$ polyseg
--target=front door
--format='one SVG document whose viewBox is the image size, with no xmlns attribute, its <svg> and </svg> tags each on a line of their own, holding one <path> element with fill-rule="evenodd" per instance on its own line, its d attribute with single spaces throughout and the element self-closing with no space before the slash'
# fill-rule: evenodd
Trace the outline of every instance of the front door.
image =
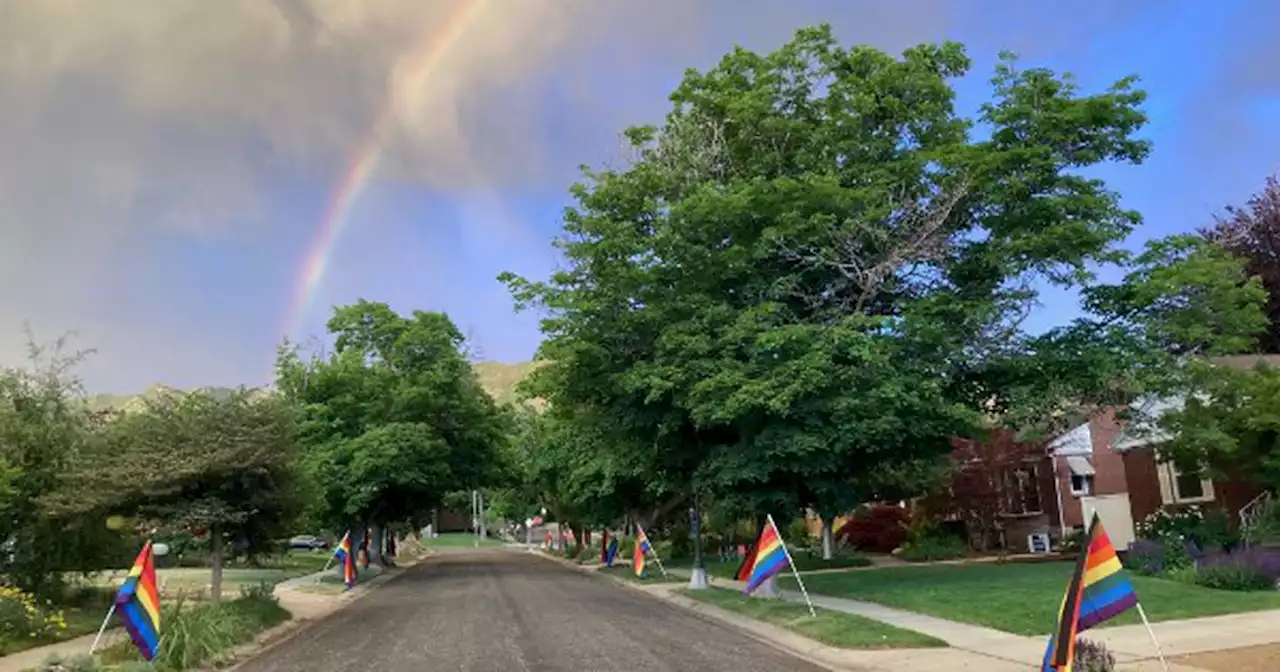
<svg viewBox="0 0 1280 672">
<path fill-rule="evenodd" d="M 1134 525 L 1127 492 L 1119 494 L 1081 497 L 1082 512 L 1087 525 L 1092 521 L 1095 511 L 1102 521 L 1116 550 L 1124 550 L 1135 540 Z"/>
</svg>

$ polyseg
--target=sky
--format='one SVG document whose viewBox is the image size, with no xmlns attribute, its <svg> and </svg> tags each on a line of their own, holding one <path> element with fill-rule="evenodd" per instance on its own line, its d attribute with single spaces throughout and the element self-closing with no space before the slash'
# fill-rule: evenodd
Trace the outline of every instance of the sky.
<svg viewBox="0 0 1280 672">
<path fill-rule="evenodd" d="M 801 27 L 827 20 L 846 44 L 865 43 L 894 52 L 918 43 L 950 39 L 965 43 L 976 66 L 958 85 L 960 108 L 971 111 L 985 99 L 996 54 L 1011 49 L 1027 64 L 1075 72 L 1086 92 L 1099 90 L 1125 74 L 1141 75 L 1155 150 L 1147 164 L 1097 170 L 1146 221 L 1128 244 L 1206 225 L 1227 205 L 1241 203 L 1280 168 L 1280 69 L 1280 46 L 1267 26 L 1280 25 L 1280 4 L 1257 0 L 1064 0 L 1053 4 L 1012 0 L 367 0 L 4 0 L 0 9 L 0 365 L 21 364 L 29 331 L 41 343 L 72 332 L 71 347 L 96 351 L 78 369 L 90 392 L 133 393 L 158 383 L 179 387 L 267 384 L 276 347 L 285 336 L 304 342 L 320 337 L 331 306 L 361 298 L 388 302 L 398 310 L 445 310 L 470 338 L 476 357 L 502 361 L 528 360 L 540 342 L 536 315 L 513 313 L 510 298 L 494 276 L 506 270 L 541 279 L 556 265 L 550 246 L 579 165 L 620 166 L 622 128 L 661 120 L 671 90 L 687 67 L 706 68 L 735 45 L 768 52 Z M 1044 329 L 1075 314 L 1072 297 L 1050 293 L 1032 326 Z"/>
</svg>

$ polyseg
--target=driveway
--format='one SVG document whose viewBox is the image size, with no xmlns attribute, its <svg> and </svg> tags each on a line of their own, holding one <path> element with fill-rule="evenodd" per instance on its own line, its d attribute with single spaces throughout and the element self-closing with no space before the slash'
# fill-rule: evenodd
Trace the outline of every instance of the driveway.
<svg viewBox="0 0 1280 672">
<path fill-rule="evenodd" d="M 586 575 L 532 554 L 496 549 L 443 554 L 417 565 L 392 581 L 238 668 L 240 672 L 321 672 L 360 669 L 388 672 L 431 671 L 505 672 L 519 670 L 539 672 L 820 672 L 820 668 L 751 639 L 739 631 L 599 577 Z"/>
</svg>

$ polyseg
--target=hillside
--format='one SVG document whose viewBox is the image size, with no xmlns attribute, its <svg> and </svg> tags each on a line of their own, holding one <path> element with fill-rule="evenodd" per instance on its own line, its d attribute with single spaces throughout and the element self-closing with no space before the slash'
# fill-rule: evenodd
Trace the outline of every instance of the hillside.
<svg viewBox="0 0 1280 672">
<path fill-rule="evenodd" d="M 496 362 L 480 362 L 474 365 L 482 387 L 498 402 L 514 402 L 516 398 L 515 389 L 516 385 L 533 371 L 536 365 L 532 362 L 523 362 L 511 364 Z M 183 395 L 183 391 L 163 385 L 154 385 L 143 393 L 135 395 L 118 395 L 102 394 L 89 396 L 86 400 L 91 410 L 97 411 L 116 410 L 136 410 L 147 400 L 169 395 Z M 218 387 L 201 388 L 217 397 L 225 397 L 233 392 L 232 388 Z"/>
<path fill-rule="evenodd" d="M 499 362 L 479 362 L 474 365 L 477 375 L 483 388 L 498 402 L 516 402 L 516 387 L 518 383 L 526 378 L 538 366 L 533 362 L 529 361 L 511 364 Z"/>
</svg>

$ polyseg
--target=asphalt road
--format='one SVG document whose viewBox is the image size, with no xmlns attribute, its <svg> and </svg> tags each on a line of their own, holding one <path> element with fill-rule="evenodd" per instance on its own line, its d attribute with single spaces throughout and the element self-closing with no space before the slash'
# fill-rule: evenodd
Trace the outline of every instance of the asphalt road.
<svg viewBox="0 0 1280 672">
<path fill-rule="evenodd" d="M 386 672 L 504 672 L 522 670 L 537 672 L 821 672 L 820 668 L 745 636 L 740 631 L 611 582 L 606 578 L 586 575 L 529 554 L 497 549 L 442 555 L 424 562 L 239 668 L 238 672 L 317 672 L 363 670 Z"/>
</svg>

